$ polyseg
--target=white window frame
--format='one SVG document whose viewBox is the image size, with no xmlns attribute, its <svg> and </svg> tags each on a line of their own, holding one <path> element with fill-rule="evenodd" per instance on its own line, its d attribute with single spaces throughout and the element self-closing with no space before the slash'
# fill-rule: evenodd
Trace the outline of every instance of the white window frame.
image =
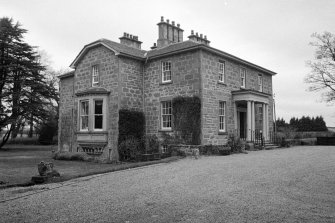
<svg viewBox="0 0 335 223">
<path fill-rule="evenodd" d="M 221 83 L 225 83 L 225 61 L 220 61 L 218 62 L 218 66 L 219 72 L 218 70 L 219 78 L 219 82 Z"/>
<path fill-rule="evenodd" d="M 258 74 L 258 90 L 261 92 L 263 92 L 263 75 L 262 74 Z"/>
<path fill-rule="evenodd" d="M 226 132 L 226 102 L 224 101 L 219 101 L 219 132 Z"/>
<path fill-rule="evenodd" d="M 99 66 L 97 65 L 93 65 L 92 68 L 92 87 L 98 86 L 99 82 Z"/>
<path fill-rule="evenodd" d="M 99 96 L 92 95 L 92 96 L 81 97 L 79 100 L 78 107 L 78 112 L 79 110 L 78 117 L 78 130 L 81 132 L 97 132 L 106 131 L 107 123 L 107 96 L 103 96 L 99 95 Z M 102 116 L 102 128 L 95 129 L 95 101 L 102 101 L 102 114 L 98 114 Z M 83 129 L 82 126 L 82 114 L 81 116 L 82 102 L 84 102 L 84 101 L 88 102 L 88 128 Z"/>
<path fill-rule="evenodd" d="M 167 153 L 168 151 L 168 145 L 162 145 L 161 148 L 161 153 Z"/>
<path fill-rule="evenodd" d="M 172 130 L 172 101 L 170 100 L 168 101 L 161 101 L 161 129 L 164 130 Z M 167 124 L 167 125 L 165 124 L 166 122 Z"/>
<path fill-rule="evenodd" d="M 162 83 L 171 83 L 172 81 L 172 65 L 170 61 L 163 61 L 161 65 L 162 67 L 162 74 L 161 72 L 162 80 L 161 78 Z"/>
<path fill-rule="evenodd" d="M 104 100 L 100 98 L 94 98 L 93 101 L 93 107 L 92 107 L 93 116 L 92 120 L 93 126 L 94 131 L 103 131 L 105 123 L 104 125 Z M 102 114 L 96 114 L 95 111 L 95 105 L 97 101 L 102 101 Z M 102 116 L 102 128 L 95 128 L 95 117 L 98 116 Z"/>
<path fill-rule="evenodd" d="M 81 100 L 79 104 L 79 125 L 80 131 L 88 131 L 89 129 L 89 113 L 90 111 L 89 100 L 85 99 L 86 100 Z M 87 114 L 83 114 L 83 103 L 87 104 Z M 83 128 L 83 118 L 87 118 L 87 128 Z"/>
<path fill-rule="evenodd" d="M 241 87 L 241 88 L 245 88 L 246 86 L 246 69 L 242 67 L 240 69 L 240 79 L 241 83 L 240 81 Z"/>
</svg>

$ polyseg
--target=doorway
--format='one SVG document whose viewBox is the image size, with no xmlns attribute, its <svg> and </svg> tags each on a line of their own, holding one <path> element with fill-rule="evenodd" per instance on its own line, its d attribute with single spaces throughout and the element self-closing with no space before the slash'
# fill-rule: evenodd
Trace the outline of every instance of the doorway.
<svg viewBox="0 0 335 223">
<path fill-rule="evenodd" d="M 246 112 L 239 112 L 239 126 L 240 132 L 239 132 L 241 140 L 242 139 L 246 139 Z"/>
</svg>

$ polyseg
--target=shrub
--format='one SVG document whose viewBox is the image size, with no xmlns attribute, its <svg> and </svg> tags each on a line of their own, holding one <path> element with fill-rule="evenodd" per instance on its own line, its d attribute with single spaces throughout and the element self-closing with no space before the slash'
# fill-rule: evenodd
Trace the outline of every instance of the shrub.
<svg viewBox="0 0 335 223">
<path fill-rule="evenodd" d="M 184 144 L 198 145 L 200 144 L 201 122 L 201 103 L 200 98 L 196 96 L 190 97 L 183 97 L 179 96 L 172 100 L 172 107 L 173 121 L 174 129 L 177 135 L 182 139 Z"/>
<path fill-rule="evenodd" d="M 159 141 L 156 135 L 149 135 L 144 138 L 145 144 L 145 152 L 149 154 L 156 153 L 160 152 L 159 151 Z"/>
<path fill-rule="evenodd" d="M 87 153 L 81 152 L 66 152 L 62 151 L 60 152 L 56 152 L 52 154 L 52 158 L 56 160 L 60 160 L 75 161 L 91 161 L 94 159 L 86 154 Z"/>
<path fill-rule="evenodd" d="M 144 128 L 145 120 L 143 112 L 133 111 L 127 110 L 122 108 L 119 112 L 119 123 L 118 121 L 119 127 L 119 136 L 118 140 L 119 144 L 123 142 L 125 140 L 132 136 L 138 140 L 142 140 L 144 133 Z"/>
<path fill-rule="evenodd" d="M 128 137 L 120 143 L 119 144 L 118 149 L 121 162 L 122 161 L 135 161 L 140 153 L 140 148 L 139 150 L 140 145 L 140 141 L 135 138 L 136 137 L 130 136 Z"/>
<path fill-rule="evenodd" d="M 58 127 L 57 128 L 57 123 L 54 119 L 53 121 L 49 121 L 43 124 L 42 125 L 42 126 L 39 133 L 39 138 L 38 140 L 40 144 L 44 145 L 48 145 L 52 144 L 53 140 L 53 137 L 56 135 Z"/>
</svg>

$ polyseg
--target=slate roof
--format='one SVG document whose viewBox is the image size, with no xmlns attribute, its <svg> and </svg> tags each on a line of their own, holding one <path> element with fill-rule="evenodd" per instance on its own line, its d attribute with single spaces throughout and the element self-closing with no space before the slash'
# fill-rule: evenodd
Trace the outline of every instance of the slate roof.
<svg viewBox="0 0 335 223">
<path fill-rule="evenodd" d="M 276 73 L 272 71 L 252 63 L 237 57 L 204 44 L 195 42 L 189 40 L 177 43 L 171 44 L 162 48 L 158 48 L 148 51 L 138 49 L 119 43 L 106 39 L 101 39 L 86 45 L 84 47 L 76 58 L 73 62 L 70 67 L 75 68 L 77 63 L 86 52 L 90 48 L 101 44 L 105 46 L 111 50 L 115 52 L 116 55 L 121 55 L 131 57 L 140 60 L 145 61 L 159 57 L 185 51 L 188 51 L 194 49 L 203 49 L 210 52 L 214 53 L 238 62 L 248 66 L 250 66 L 268 74 L 275 75 Z"/>
</svg>

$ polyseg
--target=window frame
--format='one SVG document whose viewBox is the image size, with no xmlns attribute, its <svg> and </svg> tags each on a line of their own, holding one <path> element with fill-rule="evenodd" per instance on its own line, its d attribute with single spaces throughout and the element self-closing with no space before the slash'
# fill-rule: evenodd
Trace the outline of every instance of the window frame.
<svg viewBox="0 0 335 223">
<path fill-rule="evenodd" d="M 172 65 L 171 61 L 162 61 L 161 64 L 161 83 L 165 84 L 168 83 L 172 83 Z M 165 80 L 166 74 L 166 72 L 169 72 L 169 77 L 170 79 Z M 165 68 L 170 68 L 166 70 L 165 69 Z M 164 64 L 168 64 L 167 66 Z"/>
<path fill-rule="evenodd" d="M 90 110 L 89 101 L 88 99 L 83 99 L 85 100 L 80 100 L 79 105 L 79 130 L 82 131 L 89 131 L 89 114 Z M 83 115 L 82 112 L 83 111 L 82 108 L 83 103 L 87 103 L 87 114 Z M 83 117 L 87 117 L 87 128 L 81 128 L 83 127 L 82 123 L 83 125 Z"/>
<path fill-rule="evenodd" d="M 91 128 L 95 131 L 103 131 L 104 129 L 104 100 L 100 98 L 93 98 L 93 102 L 92 111 L 93 109 L 92 113 L 93 113 L 92 117 L 92 121 L 93 127 Z M 95 113 L 96 111 L 95 112 L 96 106 L 95 108 L 96 102 L 97 101 L 102 101 L 102 112 L 101 114 L 97 114 Z M 97 128 L 95 127 L 96 121 L 96 116 L 102 116 L 102 128 Z"/>
<path fill-rule="evenodd" d="M 242 88 L 246 88 L 246 80 L 247 72 L 246 68 L 242 67 L 240 67 L 240 84 L 241 86 L 240 87 Z M 244 74 L 244 77 L 241 75 Z M 243 82 L 242 80 L 243 77 Z M 242 72 L 243 71 L 245 72 Z"/>
<path fill-rule="evenodd" d="M 170 131 L 172 130 L 172 100 L 165 100 L 160 102 L 160 109 L 161 113 L 160 117 L 161 121 L 160 123 L 161 127 L 160 129 L 164 131 Z M 164 127 L 164 122 L 165 124 L 164 117 L 165 116 L 170 117 L 167 123 L 170 123 L 170 126 L 168 127 Z M 164 108 L 164 104 L 167 104 L 165 103 L 169 103 L 170 106 Z M 163 112 L 167 110 L 168 111 L 170 110 L 171 112 L 169 113 L 165 113 Z"/>
<path fill-rule="evenodd" d="M 262 74 L 258 74 L 258 91 L 263 92 L 263 75 Z"/>
<path fill-rule="evenodd" d="M 219 78 L 218 82 L 221 83 L 225 83 L 226 81 L 225 82 L 226 77 L 225 72 L 226 74 L 226 66 L 225 61 L 220 60 L 219 62 L 218 60 L 218 70 Z M 223 68 L 222 70 L 221 68 L 221 63 Z"/>
<path fill-rule="evenodd" d="M 90 95 L 92 96 L 81 97 L 79 98 L 78 103 L 78 128 L 77 128 L 79 132 L 98 132 L 107 131 L 108 120 L 107 119 L 108 114 L 107 113 L 107 96 L 101 95 Z M 95 128 L 95 101 L 102 101 L 102 115 L 101 113 L 102 119 L 102 128 Z M 88 126 L 87 130 L 82 128 L 81 107 L 81 103 L 85 101 L 89 102 L 88 103 Z"/>
<path fill-rule="evenodd" d="M 92 87 L 95 87 L 99 85 L 100 77 L 99 66 L 100 65 L 96 64 L 92 66 L 91 69 L 91 77 Z M 96 82 L 95 79 L 95 78 L 97 78 Z"/>
<path fill-rule="evenodd" d="M 219 101 L 219 110 L 218 115 L 219 119 L 218 124 L 219 122 L 219 132 L 222 133 L 223 133 L 227 131 L 226 122 L 226 101 Z M 223 110 L 223 114 L 222 112 Z M 222 105 L 224 106 L 221 106 Z"/>
</svg>

